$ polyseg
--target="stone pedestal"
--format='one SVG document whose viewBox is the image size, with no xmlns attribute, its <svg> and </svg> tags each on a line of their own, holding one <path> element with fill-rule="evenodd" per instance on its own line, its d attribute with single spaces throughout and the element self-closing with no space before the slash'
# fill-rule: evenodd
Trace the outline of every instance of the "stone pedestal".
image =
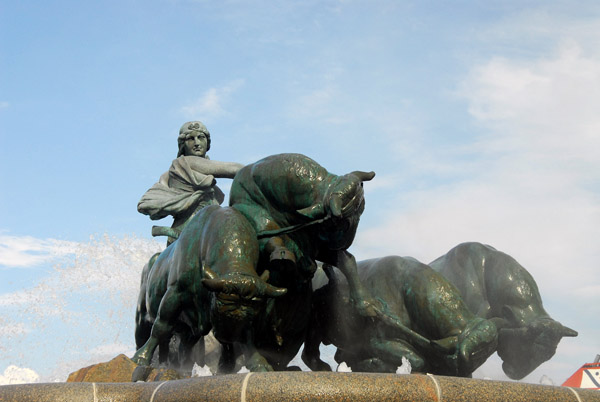
<svg viewBox="0 0 600 402">
<path fill-rule="evenodd" d="M 576 388 L 536 385 L 522 383 L 481 380 L 427 375 L 408 375 L 357 373 L 309 372 L 272 372 L 215 376 L 163 382 L 129 383 L 74 383 L 10 385 L 0 387 L 0 401 L 106 401 L 110 400 L 127 401 L 196 401 L 200 400 L 221 401 L 337 401 L 359 402 L 364 401 L 494 401 L 503 402 L 520 401 L 534 402 L 571 401 L 575 402 L 590 401 L 600 401 L 600 392 Z"/>
</svg>

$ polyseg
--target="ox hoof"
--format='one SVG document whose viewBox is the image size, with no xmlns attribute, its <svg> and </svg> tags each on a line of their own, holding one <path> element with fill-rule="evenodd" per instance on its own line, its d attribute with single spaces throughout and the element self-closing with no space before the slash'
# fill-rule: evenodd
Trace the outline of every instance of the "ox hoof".
<svg viewBox="0 0 600 402">
<path fill-rule="evenodd" d="M 270 372 L 274 371 L 272 367 L 268 366 L 264 366 L 260 365 L 261 366 L 255 366 L 251 369 L 249 369 L 249 371 L 254 372 Z"/>
<path fill-rule="evenodd" d="M 489 320 L 478 319 L 471 323 L 459 337 L 458 354 L 459 359 L 458 364 L 459 372 L 461 376 L 470 374 L 481 365 L 496 351 L 498 342 L 497 327 Z"/>
<path fill-rule="evenodd" d="M 330 365 L 320 359 L 320 358 L 308 355 L 303 353 L 302 355 L 302 359 L 305 364 L 313 371 L 332 371 Z"/>
<path fill-rule="evenodd" d="M 385 373 L 394 373 L 398 366 L 390 363 L 386 362 L 379 358 L 372 358 L 368 359 L 352 363 L 351 368 L 353 371 L 362 372 Z"/>
<path fill-rule="evenodd" d="M 247 369 L 252 372 L 267 372 L 274 371 L 273 367 L 261 356 L 262 357 L 258 358 L 250 359 L 246 364 Z"/>
<path fill-rule="evenodd" d="M 149 366 L 151 361 L 151 357 L 146 349 L 142 348 L 142 349 L 138 350 L 131 359 L 131 360 L 139 366 Z"/>
<path fill-rule="evenodd" d="M 132 378 L 131 381 L 133 382 L 142 381 L 146 381 L 153 368 L 149 366 L 144 366 L 138 365 L 134 370 L 132 374 Z"/>
</svg>

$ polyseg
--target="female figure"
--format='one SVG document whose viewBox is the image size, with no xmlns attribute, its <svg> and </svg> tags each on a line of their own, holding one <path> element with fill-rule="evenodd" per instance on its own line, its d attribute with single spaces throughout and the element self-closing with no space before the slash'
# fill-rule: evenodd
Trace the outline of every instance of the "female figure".
<svg viewBox="0 0 600 402">
<path fill-rule="evenodd" d="M 199 121 L 185 122 L 179 131 L 178 142 L 178 153 L 169 170 L 163 174 L 160 178 L 142 197 L 138 204 L 138 212 L 149 215 L 152 220 L 161 219 L 169 215 L 173 216 L 174 220 L 171 228 L 158 226 L 153 227 L 152 234 L 155 236 L 168 235 L 167 246 L 174 241 L 190 218 L 207 205 L 220 205 L 224 200 L 224 194 L 216 184 L 216 178 L 233 178 L 243 165 L 231 162 L 220 162 L 210 160 L 206 154 L 210 147 L 210 134 L 205 125 Z"/>
</svg>

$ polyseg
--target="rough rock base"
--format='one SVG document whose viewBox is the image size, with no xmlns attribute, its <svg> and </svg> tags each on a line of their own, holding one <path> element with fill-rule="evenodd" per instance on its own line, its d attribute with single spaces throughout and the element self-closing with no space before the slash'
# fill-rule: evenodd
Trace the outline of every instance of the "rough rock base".
<svg viewBox="0 0 600 402">
<path fill-rule="evenodd" d="M 140 381 L 159 381 L 176 380 L 186 378 L 184 375 L 172 369 L 162 369 L 143 366 L 139 366 L 125 355 L 121 354 L 108 362 L 100 363 L 83 368 L 70 374 L 67 380 L 68 383 L 73 382 L 113 383 L 120 383 Z"/>
</svg>

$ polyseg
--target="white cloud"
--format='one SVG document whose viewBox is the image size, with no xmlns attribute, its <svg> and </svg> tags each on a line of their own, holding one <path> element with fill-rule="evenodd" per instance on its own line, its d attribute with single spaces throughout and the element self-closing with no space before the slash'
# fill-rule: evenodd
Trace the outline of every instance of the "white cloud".
<svg viewBox="0 0 600 402">
<path fill-rule="evenodd" d="M 39 381 L 39 375 L 34 371 L 28 368 L 22 368 L 12 365 L 7 367 L 2 375 L 0 375 L 0 385 L 20 384 L 35 383 Z"/>
<path fill-rule="evenodd" d="M 16 236 L 0 235 L 0 266 L 15 267 L 29 267 L 38 265 L 58 257 L 73 253 L 76 245 L 74 242 L 64 241 L 53 239 L 38 239 L 28 236 Z"/>
<path fill-rule="evenodd" d="M 581 174 L 581 164 L 597 163 L 597 151 L 600 147 L 600 117 L 597 112 L 600 101 L 600 58 L 585 55 L 577 42 L 569 41 L 563 43 L 553 57 L 530 61 L 513 61 L 502 58 L 495 58 L 485 64 L 474 69 L 470 77 L 464 82 L 462 93 L 470 102 L 469 110 L 475 119 L 491 131 L 491 135 L 485 140 L 489 151 L 509 151 L 528 158 L 535 158 L 551 163 L 573 162 L 577 174 Z"/>
<path fill-rule="evenodd" d="M 231 95 L 243 85 L 244 81 L 240 79 L 231 82 L 224 86 L 219 88 L 210 88 L 205 93 L 192 103 L 181 108 L 181 112 L 188 118 L 203 120 L 213 119 L 226 114 L 225 105 L 229 100 Z"/>
<path fill-rule="evenodd" d="M 600 59 L 586 56 L 576 44 L 570 43 L 559 48 L 554 57 L 530 61 L 514 61 L 496 58 L 483 65 L 475 67 L 462 85 L 462 93 L 469 103 L 469 110 L 485 134 L 472 145 L 475 161 L 470 163 L 468 178 L 449 185 L 427 188 L 402 194 L 408 208 L 389 217 L 385 225 L 359 233 L 359 244 L 376 252 L 395 249 L 397 253 L 414 253 L 425 259 L 432 259 L 446 251 L 458 241 L 477 240 L 486 241 L 525 256 L 534 255 L 537 261 L 557 273 L 576 261 L 580 272 L 592 273 L 590 264 L 600 251 L 591 240 L 600 238 L 600 194 L 590 185 L 600 180 L 600 158 L 596 157 L 600 146 L 600 114 L 595 112 L 600 102 Z"/>
<path fill-rule="evenodd" d="M 448 172 L 456 171 L 456 163 L 465 169 L 444 184 L 403 190 L 398 199 L 399 208 L 388 214 L 379 226 L 360 230 L 353 247 L 362 258 L 391 254 L 410 255 L 427 262 L 445 253 L 451 248 L 464 241 L 478 241 L 489 244 L 515 257 L 536 279 L 549 315 L 580 332 L 579 338 L 562 340 L 555 357 L 525 380 L 537 382 L 542 373 L 558 379 L 574 356 L 567 353 L 572 344 L 582 344 L 578 355 L 584 361 L 600 344 L 591 334 L 590 318 L 599 314 L 596 291 L 600 285 L 597 268 L 600 257 L 600 165 L 600 112 L 600 54 L 587 52 L 577 41 L 561 41 L 552 54 L 526 60 L 495 57 L 474 67 L 461 85 L 460 93 L 468 103 L 469 111 L 481 134 L 470 146 L 471 160 L 466 163 L 459 154 L 440 161 L 437 171 L 443 171 L 443 164 L 448 164 Z M 500 361 L 490 360 L 484 368 L 500 379 Z M 415 170 L 419 169 L 419 160 L 415 160 Z"/>
<path fill-rule="evenodd" d="M 10 106 L 9 102 L 3 101 L 1 102 L 0 103 L 0 109 L 4 109 L 9 107 Z"/>
</svg>

